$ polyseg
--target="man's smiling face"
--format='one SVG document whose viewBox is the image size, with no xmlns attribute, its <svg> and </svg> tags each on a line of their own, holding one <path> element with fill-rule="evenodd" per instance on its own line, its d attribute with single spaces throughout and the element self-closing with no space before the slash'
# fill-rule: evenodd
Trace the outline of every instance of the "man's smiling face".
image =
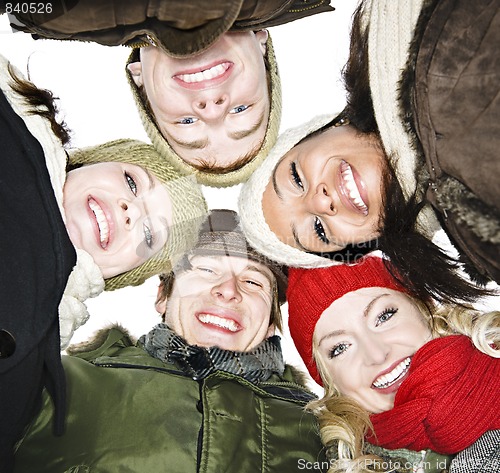
<svg viewBox="0 0 500 473">
<path fill-rule="evenodd" d="M 226 33 L 212 46 L 200 54 L 189 58 L 172 58 L 156 47 L 141 48 L 141 62 L 130 63 L 128 67 L 137 86 L 144 89 L 159 129 L 175 152 L 187 163 L 197 166 L 206 165 L 218 167 L 229 167 L 246 156 L 251 156 L 259 150 L 266 132 L 270 108 L 270 102 L 264 58 L 268 34 L 265 30 L 256 32 Z"/>
<path fill-rule="evenodd" d="M 216 346 L 225 350 L 240 351 L 249 351 L 273 334 L 274 327 L 269 325 L 273 296 L 274 276 L 266 265 L 246 258 L 233 256 L 207 256 L 197 255 L 190 258 L 190 268 L 176 275 L 172 292 L 166 303 L 165 323 L 174 331 L 185 339 L 189 344 L 207 347 Z"/>
</svg>

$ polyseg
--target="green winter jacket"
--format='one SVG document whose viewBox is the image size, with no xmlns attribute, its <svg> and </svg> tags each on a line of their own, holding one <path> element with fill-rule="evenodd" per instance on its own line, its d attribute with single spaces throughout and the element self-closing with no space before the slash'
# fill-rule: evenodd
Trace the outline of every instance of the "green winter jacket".
<svg viewBox="0 0 500 473">
<path fill-rule="evenodd" d="M 175 366 L 151 357 L 139 344 L 135 345 L 120 329 L 114 328 L 105 332 L 104 340 L 91 350 L 62 358 L 67 380 L 67 419 L 65 435 L 57 437 L 52 434 L 52 405 L 49 397 L 45 396 L 42 411 L 32 423 L 17 450 L 15 472 L 30 473 L 91 473 L 156 473 L 289 472 L 298 471 L 304 463 L 322 461 L 322 450 L 315 417 L 303 410 L 305 403 L 313 398 L 312 394 L 293 380 L 292 371 L 288 366 L 282 378 L 273 374 L 268 381 L 255 385 L 236 375 L 218 371 L 199 381 L 193 380 Z"/>
</svg>

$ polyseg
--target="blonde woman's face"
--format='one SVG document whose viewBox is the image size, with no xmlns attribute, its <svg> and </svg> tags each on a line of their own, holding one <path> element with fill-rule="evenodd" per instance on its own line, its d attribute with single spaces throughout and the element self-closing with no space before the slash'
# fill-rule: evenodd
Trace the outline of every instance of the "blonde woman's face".
<svg viewBox="0 0 500 473">
<path fill-rule="evenodd" d="M 346 294 L 332 303 L 322 314 L 315 328 L 314 341 L 317 348 L 316 356 L 320 358 L 340 394 L 351 397 L 370 413 L 378 413 L 389 410 L 394 406 L 394 399 L 398 389 L 408 375 L 410 363 L 415 352 L 431 339 L 431 331 L 422 315 L 406 294 L 386 288 L 374 287 L 360 289 Z"/>
<path fill-rule="evenodd" d="M 102 271 L 104 278 L 109 278 L 130 270 L 140 265 L 160 251 L 167 241 L 172 218 L 172 205 L 168 191 L 161 181 L 144 168 L 135 165 L 117 162 L 106 162 L 81 167 L 68 173 L 64 188 L 64 198 L 63 202 L 66 218 L 66 226 L 73 245 L 88 252 Z"/>
</svg>

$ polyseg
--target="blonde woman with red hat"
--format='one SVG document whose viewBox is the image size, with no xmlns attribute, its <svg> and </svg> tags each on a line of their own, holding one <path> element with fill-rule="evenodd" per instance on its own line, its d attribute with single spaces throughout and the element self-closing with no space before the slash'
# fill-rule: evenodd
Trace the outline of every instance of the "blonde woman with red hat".
<svg viewBox="0 0 500 473">
<path fill-rule="evenodd" d="M 434 469 L 447 464 L 455 472 L 494 471 L 499 459 L 500 415 L 498 408 L 498 393 L 500 389 L 500 311 L 481 314 L 469 307 L 443 305 L 438 307 L 429 300 L 417 300 L 387 271 L 383 258 L 367 257 L 358 264 L 308 270 L 291 268 L 289 272 L 288 302 L 290 331 L 296 346 L 312 377 L 325 388 L 325 397 L 309 406 L 320 419 L 322 440 L 331 454 L 331 471 L 343 471 L 350 466 L 356 471 L 365 471 L 374 465 L 386 470 L 404 471 L 410 464 L 416 468 L 431 464 Z M 446 459 L 435 454 L 447 455 Z"/>
</svg>

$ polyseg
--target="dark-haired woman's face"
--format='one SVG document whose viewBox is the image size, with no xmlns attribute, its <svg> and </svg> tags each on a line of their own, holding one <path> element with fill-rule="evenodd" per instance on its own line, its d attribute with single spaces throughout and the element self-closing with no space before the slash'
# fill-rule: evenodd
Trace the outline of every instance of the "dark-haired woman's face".
<svg viewBox="0 0 500 473">
<path fill-rule="evenodd" d="M 360 135 L 350 126 L 341 126 L 328 129 L 324 132 L 300 143 L 290 150 L 277 165 L 263 195 L 262 205 L 266 221 L 271 229 L 281 241 L 291 246 L 307 252 L 329 252 L 343 249 L 347 244 L 358 243 L 370 240 L 378 236 L 379 221 L 383 210 L 382 197 L 382 187 L 385 156 L 372 137 Z"/>
</svg>

